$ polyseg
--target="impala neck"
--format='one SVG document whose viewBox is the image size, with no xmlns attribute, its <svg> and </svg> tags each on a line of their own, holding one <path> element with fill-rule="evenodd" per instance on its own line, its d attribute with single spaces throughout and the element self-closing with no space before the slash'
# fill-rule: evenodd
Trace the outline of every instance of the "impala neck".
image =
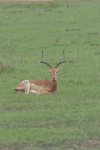
<svg viewBox="0 0 100 150">
<path fill-rule="evenodd" d="M 50 83 L 50 92 L 53 92 L 57 90 L 57 80 L 53 80 L 52 78 L 49 79 Z"/>
</svg>

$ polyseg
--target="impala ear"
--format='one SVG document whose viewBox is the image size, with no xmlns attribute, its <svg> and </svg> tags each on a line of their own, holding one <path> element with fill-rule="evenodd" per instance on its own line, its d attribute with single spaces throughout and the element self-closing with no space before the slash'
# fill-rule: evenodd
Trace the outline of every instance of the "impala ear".
<svg viewBox="0 0 100 150">
<path fill-rule="evenodd" d="M 49 68 L 48 66 L 49 72 L 51 70 L 50 66 Z"/>
<path fill-rule="evenodd" d="M 56 68 L 56 71 L 60 70 L 58 69 L 60 68 Z"/>
</svg>

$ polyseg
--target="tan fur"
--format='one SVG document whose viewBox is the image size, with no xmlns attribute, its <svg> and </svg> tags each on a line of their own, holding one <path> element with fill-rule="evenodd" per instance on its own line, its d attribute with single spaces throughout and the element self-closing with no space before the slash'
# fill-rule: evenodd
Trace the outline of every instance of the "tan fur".
<svg viewBox="0 0 100 150">
<path fill-rule="evenodd" d="M 18 84 L 18 85 L 15 90 L 15 94 L 17 91 L 17 93 L 21 93 L 23 92 L 21 91 L 25 91 L 23 93 L 27 94 L 35 94 L 40 95 L 38 94 L 48 93 L 50 94 L 52 92 L 60 93 L 60 91 L 57 91 L 57 70 L 58 72 L 59 68 L 50 68 L 48 67 L 49 70 L 51 74 L 51 78 L 49 79 L 30 79 L 24 80 Z"/>
</svg>

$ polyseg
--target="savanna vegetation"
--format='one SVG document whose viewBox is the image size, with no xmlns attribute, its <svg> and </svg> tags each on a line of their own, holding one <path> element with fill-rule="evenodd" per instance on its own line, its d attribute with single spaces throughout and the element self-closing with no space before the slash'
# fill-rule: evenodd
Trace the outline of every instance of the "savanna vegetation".
<svg viewBox="0 0 100 150">
<path fill-rule="evenodd" d="M 90 0 L 86 1 L 65 1 L 43 2 L 0 2 L 0 150 L 64 150 L 68 149 L 73 150 L 78 149 L 89 150 L 87 149 L 100 150 L 100 1 Z M 19 82 L 26 79 L 43 79 L 50 78 L 50 74 L 46 65 L 40 63 L 43 49 L 44 55 L 44 61 L 50 63 L 53 67 L 59 62 L 63 60 L 63 49 L 65 52 L 66 63 L 64 63 L 59 66 L 58 77 L 58 89 L 60 94 L 56 93 L 37 95 L 14 94 L 15 89 Z"/>
</svg>

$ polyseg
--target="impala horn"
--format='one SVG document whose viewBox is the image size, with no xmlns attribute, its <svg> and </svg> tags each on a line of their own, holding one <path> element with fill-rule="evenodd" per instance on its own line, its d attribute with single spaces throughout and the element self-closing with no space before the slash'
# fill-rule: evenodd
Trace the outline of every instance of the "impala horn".
<svg viewBox="0 0 100 150">
<path fill-rule="evenodd" d="M 40 63 L 43 63 L 47 65 L 51 68 L 52 68 L 51 65 L 46 62 L 43 61 L 43 50 L 42 53 L 42 59 Z"/>
<path fill-rule="evenodd" d="M 62 63 L 66 62 L 65 58 L 64 51 L 63 52 L 64 61 L 59 62 L 55 67 L 56 68 Z"/>
</svg>

